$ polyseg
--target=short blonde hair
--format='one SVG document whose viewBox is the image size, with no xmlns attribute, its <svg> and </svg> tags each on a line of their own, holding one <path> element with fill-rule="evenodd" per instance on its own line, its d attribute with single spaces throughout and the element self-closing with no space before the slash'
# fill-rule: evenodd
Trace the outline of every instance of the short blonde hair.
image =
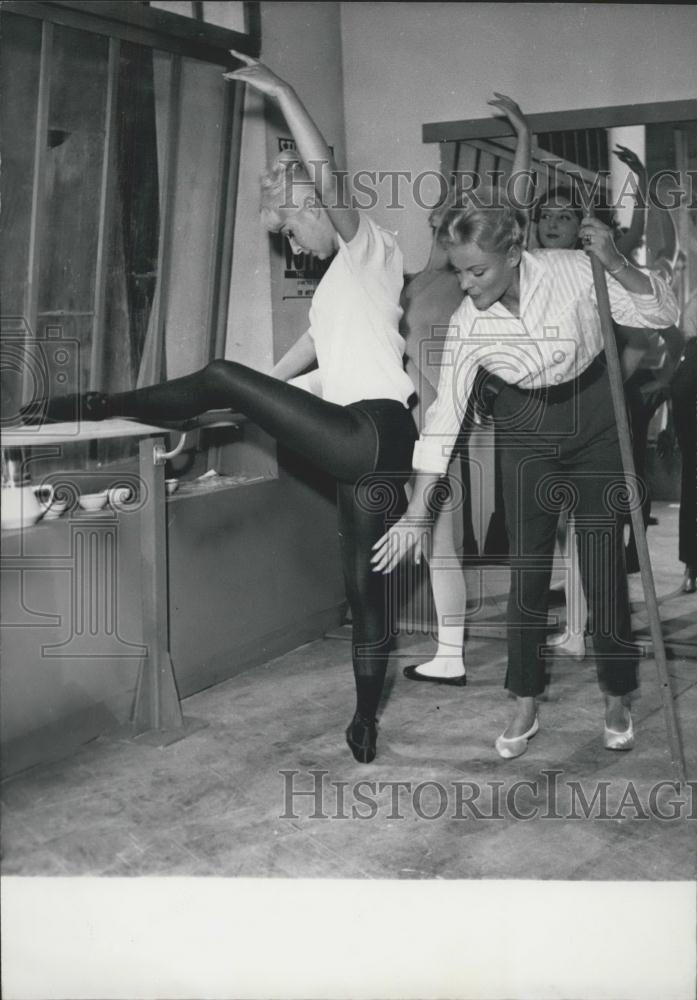
<svg viewBox="0 0 697 1000">
<path fill-rule="evenodd" d="M 278 155 L 268 171 L 260 177 L 260 210 L 263 224 L 269 232 L 278 232 L 284 224 L 285 214 L 302 209 L 306 194 L 314 194 L 314 187 L 308 176 L 300 159 L 295 151 L 285 150 Z M 298 197 L 298 191 L 304 191 L 303 197 Z"/>
<path fill-rule="evenodd" d="M 470 192 L 449 195 L 438 213 L 436 237 L 443 246 L 451 246 L 474 242 L 484 251 L 505 253 L 513 247 L 522 246 L 526 235 L 527 221 L 526 214 L 512 204 L 495 188 L 484 186 Z"/>
</svg>

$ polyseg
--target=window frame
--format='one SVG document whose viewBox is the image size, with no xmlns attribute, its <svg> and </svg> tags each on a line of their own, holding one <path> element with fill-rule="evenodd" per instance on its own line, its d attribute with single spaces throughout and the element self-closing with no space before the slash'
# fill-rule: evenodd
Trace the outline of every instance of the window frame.
<svg viewBox="0 0 697 1000">
<path fill-rule="evenodd" d="M 7 0 L 3 4 L 3 11 L 34 17 L 49 22 L 92 32 L 232 68 L 236 63 L 227 50 L 234 49 L 256 58 L 260 55 L 261 40 L 259 3 L 244 0 L 245 19 L 248 30 L 243 33 L 224 28 L 195 19 L 150 7 L 132 0 L 43 0 Z"/>
<path fill-rule="evenodd" d="M 38 328 L 39 274 L 44 210 L 42 188 L 50 90 L 51 54 L 54 24 L 108 37 L 107 101 L 106 99 L 104 153 L 100 191 L 92 340 L 88 388 L 99 388 L 104 370 L 106 331 L 107 245 L 114 179 L 109 150 L 115 139 L 115 108 L 120 46 L 125 41 L 170 54 L 170 110 L 162 186 L 157 288 L 152 307 L 157 349 L 152 382 L 162 378 L 169 267 L 173 246 L 170 231 L 173 212 L 179 117 L 179 84 L 183 59 L 188 58 L 230 69 L 240 64 L 229 53 L 230 48 L 258 57 L 261 43 L 259 3 L 244 2 L 247 34 L 127 0 L 52 0 L 6 0 L 2 12 L 41 20 L 41 49 L 33 169 L 25 318 L 29 330 L 35 335 Z M 224 356 L 232 270 L 235 218 L 240 162 L 244 92 L 243 85 L 228 83 L 223 90 L 222 129 L 216 189 L 213 195 L 218 223 L 212 236 L 211 253 L 212 276 L 207 303 L 207 360 Z"/>
</svg>

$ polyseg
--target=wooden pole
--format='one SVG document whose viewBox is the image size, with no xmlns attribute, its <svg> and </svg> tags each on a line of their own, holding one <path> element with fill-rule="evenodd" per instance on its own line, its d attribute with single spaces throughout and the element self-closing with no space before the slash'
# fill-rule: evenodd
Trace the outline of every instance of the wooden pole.
<svg viewBox="0 0 697 1000">
<path fill-rule="evenodd" d="M 654 583 L 641 507 L 638 503 L 632 503 L 630 511 L 637 551 L 662 702 L 671 758 L 677 778 L 681 781 L 686 781 L 685 766 L 670 681 Z M 632 484 L 637 482 L 621 372 L 613 326 L 608 292 L 604 268 L 597 258 L 591 254 L 591 262 L 603 337 L 613 404 L 617 427 L 624 474 L 627 480 L 628 494 L 632 495 Z"/>
</svg>

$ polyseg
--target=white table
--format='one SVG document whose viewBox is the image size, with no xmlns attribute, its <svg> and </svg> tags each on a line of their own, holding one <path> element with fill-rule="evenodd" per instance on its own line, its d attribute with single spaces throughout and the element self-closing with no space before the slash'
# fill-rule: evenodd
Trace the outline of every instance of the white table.
<svg viewBox="0 0 697 1000">
<path fill-rule="evenodd" d="M 172 453 L 165 450 L 163 436 L 169 430 L 131 420 L 117 418 L 100 422 L 60 423 L 38 427 L 12 428 L 2 432 L 0 442 L 3 448 L 31 448 L 84 441 L 129 437 L 139 438 L 139 473 L 147 491 L 147 501 L 140 509 L 141 574 L 143 594 L 143 642 L 147 653 L 140 660 L 135 700 L 127 737 L 162 747 L 180 739 L 206 724 L 199 721 L 183 718 L 169 650 L 169 613 L 167 563 L 166 495 L 164 477 L 164 462 L 184 448 L 185 430 L 202 425 L 192 420 L 184 426 L 179 443 Z M 214 424 L 236 423 L 227 412 L 208 416 L 208 427 L 214 415 Z"/>
</svg>

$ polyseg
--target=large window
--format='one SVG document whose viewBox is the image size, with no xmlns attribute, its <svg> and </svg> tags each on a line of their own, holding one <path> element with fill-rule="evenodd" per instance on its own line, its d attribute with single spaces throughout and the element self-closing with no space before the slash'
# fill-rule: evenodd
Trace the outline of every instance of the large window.
<svg viewBox="0 0 697 1000">
<path fill-rule="evenodd" d="M 42 389 L 57 393 L 95 389 L 116 391 L 188 373 L 224 352 L 241 129 L 241 88 L 222 79 L 230 48 L 258 54 L 258 34 L 233 31 L 135 3 L 5 3 L 2 14 L 3 151 L 1 241 L 3 368 L 3 423 L 11 422 L 20 405 Z M 62 453 L 59 462 L 80 467 L 96 456 L 78 443 Z M 100 461 L 123 457 L 123 444 L 101 444 Z"/>
</svg>

